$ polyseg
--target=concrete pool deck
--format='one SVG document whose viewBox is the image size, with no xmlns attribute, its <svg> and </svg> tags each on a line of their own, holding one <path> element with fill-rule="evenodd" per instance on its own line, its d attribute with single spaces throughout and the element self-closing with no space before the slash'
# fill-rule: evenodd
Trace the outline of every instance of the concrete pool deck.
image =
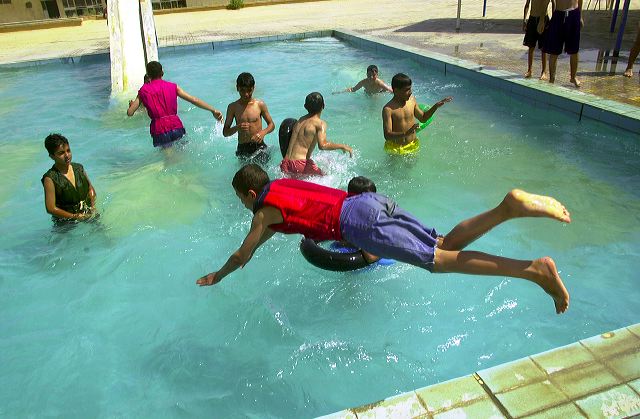
<svg viewBox="0 0 640 419">
<path fill-rule="evenodd" d="M 569 345 L 476 372 L 470 375 L 419 389 L 364 406 L 345 410 L 323 417 L 324 419 L 409 418 L 439 419 L 450 418 L 613 418 L 637 417 L 640 413 L 640 323 L 579 341 Z"/>
</svg>

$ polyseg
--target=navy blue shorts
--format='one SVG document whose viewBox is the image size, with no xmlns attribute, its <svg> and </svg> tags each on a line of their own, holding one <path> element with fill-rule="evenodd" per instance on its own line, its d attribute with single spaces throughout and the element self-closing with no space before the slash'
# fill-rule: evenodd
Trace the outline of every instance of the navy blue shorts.
<svg viewBox="0 0 640 419">
<path fill-rule="evenodd" d="M 393 200 L 385 196 L 368 192 L 349 197 L 344 201 L 340 217 L 341 232 L 343 239 L 366 251 L 382 258 L 393 259 L 432 271 L 434 266 L 435 249 L 439 235 L 436 230 L 425 226 L 412 215 L 397 206 Z"/>
<path fill-rule="evenodd" d="M 248 142 L 246 143 L 239 143 L 237 147 L 236 154 L 237 157 L 248 162 L 253 162 L 257 163 L 261 165 L 268 163 L 270 157 L 267 145 L 263 142 Z"/>
<path fill-rule="evenodd" d="M 186 133 L 185 128 L 178 128 L 180 129 L 175 129 L 162 134 L 152 135 L 154 147 L 163 147 L 161 148 L 171 147 L 175 142 L 183 137 Z"/>
<path fill-rule="evenodd" d="M 545 14 L 545 29 L 542 34 L 538 33 L 537 29 L 540 18 L 538 17 L 530 17 L 527 23 L 526 30 L 523 42 L 523 45 L 527 46 L 534 49 L 537 43 L 539 49 L 542 49 L 544 45 L 544 41 L 546 33 L 546 29 L 549 23 L 549 19 Z"/>
<path fill-rule="evenodd" d="M 543 47 L 543 52 L 554 55 L 560 55 L 563 50 L 568 54 L 574 54 L 579 51 L 580 33 L 581 29 L 580 18 L 581 17 L 579 8 L 568 11 L 554 11 L 547 31 L 545 35 L 545 43 Z"/>
</svg>

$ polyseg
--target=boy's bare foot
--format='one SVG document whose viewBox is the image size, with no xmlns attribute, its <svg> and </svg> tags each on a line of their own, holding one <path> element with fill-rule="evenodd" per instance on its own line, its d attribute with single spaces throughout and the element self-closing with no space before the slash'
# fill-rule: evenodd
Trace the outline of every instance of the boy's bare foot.
<svg viewBox="0 0 640 419">
<path fill-rule="evenodd" d="M 528 71 L 524 74 L 524 78 L 531 78 L 532 74 L 532 73 L 530 70 Z"/>
<path fill-rule="evenodd" d="M 555 81 L 555 76 L 550 76 L 549 79 L 549 83 L 554 83 Z"/>
<path fill-rule="evenodd" d="M 518 189 L 514 189 L 507 194 L 503 201 L 512 217 L 543 217 L 552 218 L 562 222 L 571 223 L 570 213 L 563 205 L 552 197 L 528 193 Z"/>
<path fill-rule="evenodd" d="M 548 294 L 553 298 L 557 314 L 563 313 L 568 309 L 570 296 L 563 283 L 559 275 L 554 261 L 549 257 L 543 257 L 532 262 L 530 269 L 534 272 L 536 278 L 532 280 L 541 287 Z"/>
<path fill-rule="evenodd" d="M 629 78 L 633 76 L 633 70 L 631 69 L 626 69 L 624 73 L 623 72 L 623 76 L 628 77 L 629 77 Z"/>
<path fill-rule="evenodd" d="M 569 81 L 572 83 L 578 88 L 581 86 L 581 82 L 576 78 L 574 78 Z"/>
<path fill-rule="evenodd" d="M 542 72 L 540 78 L 538 79 L 543 80 L 549 80 L 549 74 L 545 72 Z"/>
</svg>

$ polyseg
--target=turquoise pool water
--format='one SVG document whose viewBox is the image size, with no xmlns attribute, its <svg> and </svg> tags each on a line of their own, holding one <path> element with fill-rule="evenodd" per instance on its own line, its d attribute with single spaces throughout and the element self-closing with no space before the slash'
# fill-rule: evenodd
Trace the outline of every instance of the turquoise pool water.
<svg viewBox="0 0 640 419">
<path fill-rule="evenodd" d="M 572 297 L 567 314 L 556 317 L 551 299 L 531 284 L 505 278 L 431 274 L 401 263 L 352 273 L 325 272 L 308 265 L 298 251 L 299 236 L 277 236 L 258 251 L 250 264 L 215 287 L 197 288 L 196 278 L 219 267 L 243 239 L 252 215 L 240 205 L 229 184 L 239 164 L 234 155 L 235 138 L 225 139 L 209 114 L 181 101 L 180 114 L 187 128 L 189 143 L 168 157 L 151 147 L 146 114 L 126 119 L 127 96 L 109 99 L 109 62 L 0 70 L 0 142 L 3 153 L 0 222 L 3 238 L 0 245 L 0 417 L 311 417 L 370 402 L 638 322 L 640 239 L 639 141 L 627 133 L 523 103 L 463 79 L 442 76 L 409 61 L 358 50 L 332 39 L 313 39 L 219 51 L 161 52 L 166 78 L 221 109 L 236 98 L 235 78 L 241 71 L 252 71 L 257 81 L 255 96 L 265 100 L 276 122 L 303 114 L 304 95 L 315 90 L 325 93 L 329 140 L 351 144 L 356 151 L 353 160 L 338 152 L 319 152 L 316 161 L 331 174 L 321 182 L 342 188 L 354 174 L 367 175 L 376 181 L 378 190 L 396 198 L 402 206 L 445 233 L 459 221 L 495 205 L 513 186 L 558 197 L 573 213 L 571 226 L 541 219 L 512 221 L 480 239 L 472 248 L 515 258 L 554 257 Z M 431 103 L 446 95 L 455 96 L 422 135 L 422 151 L 412 159 L 392 158 L 382 151 L 380 112 L 388 97 L 329 93 L 357 83 L 370 63 L 378 64 L 383 80 L 402 70 L 414 79 L 414 92 L 420 102 Z M 98 193 L 100 224 L 85 224 L 64 233 L 54 230 L 44 208 L 40 176 L 52 165 L 42 144 L 49 132 L 61 132 L 70 139 L 75 161 L 83 163 Z M 268 172 L 278 177 L 276 149 Z M 274 133 L 266 141 L 277 144 Z"/>
</svg>

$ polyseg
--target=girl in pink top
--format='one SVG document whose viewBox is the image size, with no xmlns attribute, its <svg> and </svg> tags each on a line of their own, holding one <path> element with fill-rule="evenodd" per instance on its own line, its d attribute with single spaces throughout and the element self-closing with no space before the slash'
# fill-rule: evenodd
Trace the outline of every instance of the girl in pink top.
<svg viewBox="0 0 640 419">
<path fill-rule="evenodd" d="M 132 116 L 139 107 L 141 102 L 147 110 L 148 115 L 151 119 L 150 130 L 154 147 L 169 147 L 186 133 L 183 124 L 177 114 L 177 96 L 200 108 L 210 111 L 218 121 L 222 121 L 223 117 L 222 113 L 203 101 L 184 92 L 177 84 L 162 80 L 163 72 L 161 64 L 156 61 L 152 61 L 147 64 L 146 69 L 149 80 L 141 87 L 135 100 L 130 101 L 127 115 Z"/>
</svg>

